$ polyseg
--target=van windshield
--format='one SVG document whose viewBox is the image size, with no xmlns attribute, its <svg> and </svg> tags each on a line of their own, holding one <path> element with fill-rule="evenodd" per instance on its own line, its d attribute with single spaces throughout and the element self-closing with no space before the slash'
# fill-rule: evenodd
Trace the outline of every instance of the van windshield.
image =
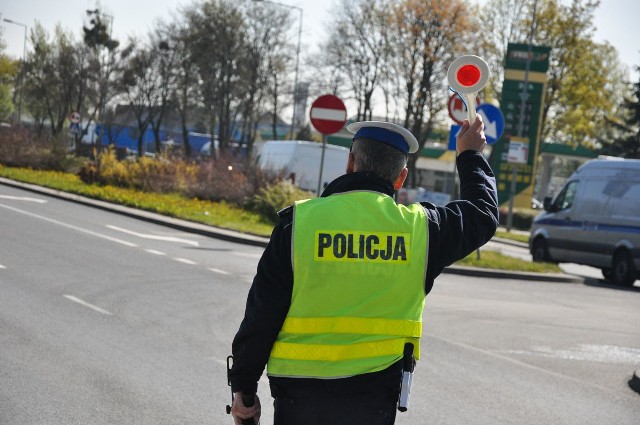
<svg viewBox="0 0 640 425">
<path fill-rule="evenodd" d="M 572 181 L 567 184 L 558 195 L 555 199 L 552 206 L 553 210 L 558 211 L 564 209 L 571 208 L 575 199 L 576 193 L 577 193 L 578 181 Z"/>
</svg>

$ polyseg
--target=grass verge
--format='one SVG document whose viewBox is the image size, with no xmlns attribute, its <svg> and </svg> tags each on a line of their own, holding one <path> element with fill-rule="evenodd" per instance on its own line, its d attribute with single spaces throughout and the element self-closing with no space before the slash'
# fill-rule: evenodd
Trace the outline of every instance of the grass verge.
<svg viewBox="0 0 640 425">
<path fill-rule="evenodd" d="M 478 259 L 477 252 L 473 252 L 465 258 L 457 262 L 457 265 L 474 267 L 498 269 L 503 270 L 544 273 L 560 273 L 562 272 L 558 265 L 550 263 L 535 263 L 508 256 L 492 251 L 483 250 L 480 254 L 480 259 Z"/>
<path fill-rule="evenodd" d="M 502 239 L 507 239 L 519 242 L 528 243 L 528 240 L 529 236 L 527 235 L 519 234 L 503 231 L 498 230 L 495 235 L 495 237 L 504 238 Z"/>
</svg>

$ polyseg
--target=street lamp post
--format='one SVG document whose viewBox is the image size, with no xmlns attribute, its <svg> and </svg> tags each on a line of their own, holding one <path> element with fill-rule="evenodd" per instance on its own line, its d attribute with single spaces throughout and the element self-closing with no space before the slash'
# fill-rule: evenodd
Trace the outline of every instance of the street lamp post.
<svg viewBox="0 0 640 425">
<path fill-rule="evenodd" d="M 24 78 L 25 58 L 26 51 L 27 31 L 27 25 L 5 18 L 4 20 L 5 22 L 24 27 L 24 35 L 23 50 L 21 67 L 19 83 L 19 91 L 18 112 L 18 116 L 17 120 L 19 126 L 21 123 L 22 95 L 23 82 Z"/>
<path fill-rule="evenodd" d="M 264 2 L 288 8 L 297 10 L 300 14 L 299 21 L 298 36 L 296 54 L 296 59 L 294 83 L 293 98 L 293 102 L 292 106 L 293 110 L 291 123 L 290 130 L 290 139 L 294 139 L 294 130 L 297 111 L 298 89 L 299 60 L 301 45 L 302 24 L 303 18 L 303 9 L 299 7 L 268 0 L 252 0 L 258 2 Z"/>
</svg>

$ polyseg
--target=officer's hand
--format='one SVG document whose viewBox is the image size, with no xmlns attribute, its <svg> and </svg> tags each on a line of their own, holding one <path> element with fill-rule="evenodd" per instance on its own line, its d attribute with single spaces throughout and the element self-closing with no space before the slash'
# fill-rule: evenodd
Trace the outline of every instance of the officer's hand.
<svg viewBox="0 0 640 425">
<path fill-rule="evenodd" d="M 243 420 L 253 418 L 255 423 L 258 424 L 260 419 L 261 411 L 261 407 L 259 397 L 255 394 L 255 402 L 253 406 L 249 407 L 245 406 L 243 400 L 243 392 L 236 392 L 234 396 L 234 400 L 232 405 L 231 414 L 233 416 L 235 425 L 243 425 Z"/>
<path fill-rule="evenodd" d="M 476 118 L 472 125 L 465 119 L 457 136 L 456 145 L 457 154 L 459 154 L 467 150 L 472 150 L 482 152 L 486 146 L 486 140 L 484 132 L 484 125 L 480 115 L 476 113 Z"/>
</svg>

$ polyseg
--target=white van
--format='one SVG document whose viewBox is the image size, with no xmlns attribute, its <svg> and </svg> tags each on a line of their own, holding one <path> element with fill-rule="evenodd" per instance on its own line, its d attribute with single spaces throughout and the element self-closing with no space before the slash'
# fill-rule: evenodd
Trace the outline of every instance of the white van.
<svg viewBox="0 0 640 425">
<path fill-rule="evenodd" d="M 276 171 L 283 171 L 286 177 L 290 178 L 294 184 L 305 190 L 316 193 L 318 186 L 318 180 L 320 176 L 320 167 L 323 144 L 307 141 L 275 141 L 266 141 L 263 145 L 258 157 L 258 164 L 261 168 Z M 324 156 L 321 191 L 333 180 L 346 172 L 349 149 L 343 147 L 327 144 Z"/>
<path fill-rule="evenodd" d="M 568 180 L 555 199 L 546 198 L 544 204 L 545 211 L 535 218 L 532 225 L 529 246 L 534 261 L 569 262 L 600 268 L 605 278 L 617 284 L 631 286 L 639 276 L 640 264 L 640 160 L 625 160 L 617 158 L 591 160 L 582 165 Z"/>
</svg>

